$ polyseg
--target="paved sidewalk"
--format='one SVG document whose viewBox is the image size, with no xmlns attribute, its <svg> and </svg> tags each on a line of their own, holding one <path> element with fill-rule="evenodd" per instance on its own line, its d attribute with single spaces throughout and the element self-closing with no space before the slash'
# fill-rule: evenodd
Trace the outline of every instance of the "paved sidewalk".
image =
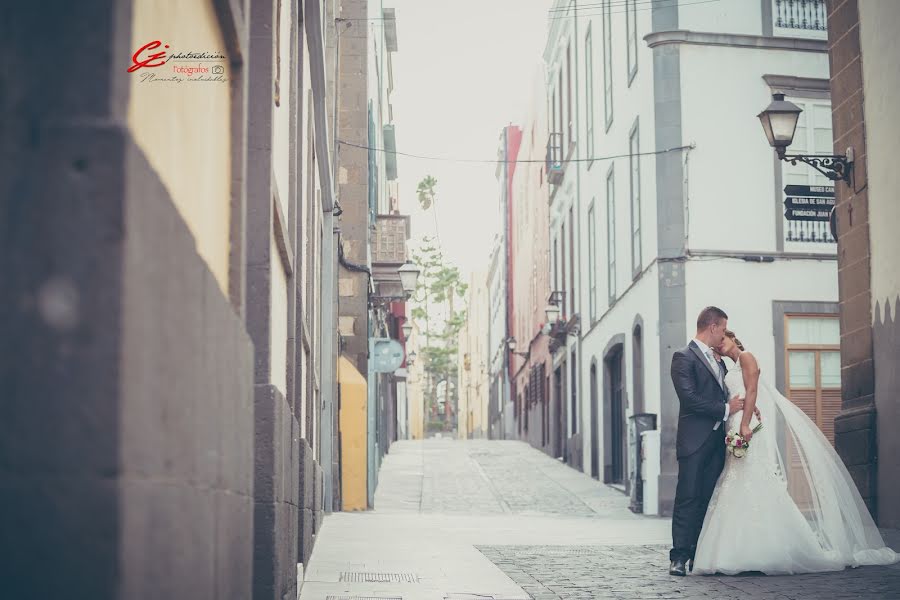
<svg viewBox="0 0 900 600">
<path fill-rule="evenodd" d="M 667 575 L 667 553 L 670 542 L 670 521 L 631 514 L 624 495 L 519 442 L 432 440 L 394 443 L 382 467 L 373 512 L 339 513 L 327 516 L 302 587 L 302 600 L 373 600 L 377 599 L 430 600 L 600 598 L 724 598 L 793 600 L 859 598 L 900 599 L 900 566 L 855 569 L 837 573 L 788 577 L 703 577 L 673 578 Z M 885 537 L 895 549 L 900 548 L 900 532 L 890 531 Z"/>
</svg>

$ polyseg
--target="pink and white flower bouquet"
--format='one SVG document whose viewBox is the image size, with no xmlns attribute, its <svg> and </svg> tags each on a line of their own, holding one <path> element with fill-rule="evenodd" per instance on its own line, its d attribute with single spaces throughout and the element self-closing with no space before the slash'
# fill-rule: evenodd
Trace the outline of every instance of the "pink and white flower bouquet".
<svg viewBox="0 0 900 600">
<path fill-rule="evenodd" d="M 727 452 L 736 458 L 743 458 L 749 450 L 750 442 L 746 440 L 735 430 L 732 430 L 727 433 L 725 441 Z M 759 423 L 752 431 L 755 435 L 762 427 L 762 423 Z"/>
</svg>

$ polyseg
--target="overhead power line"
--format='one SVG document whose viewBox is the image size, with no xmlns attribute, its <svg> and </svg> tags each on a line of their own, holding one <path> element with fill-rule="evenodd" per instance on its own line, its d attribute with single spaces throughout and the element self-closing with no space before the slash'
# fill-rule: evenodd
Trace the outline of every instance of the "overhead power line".
<svg viewBox="0 0 900 600">
<path fill-rule="evenodd" d="M 568 5 L 561 7 L 548 9 L 547 13 L 559 13 L 591 9 L 598 9 L 603 7 L 607 4 L 611 7 L 627 6 L 628 4 L 643 5 L 662 5 L 667 2 L 671 6 L 677 4 L 678 0 L 609 0 L 609 2 L 581 3 L 576 6 Z"/>
<path fill-rule="evenodd" d="M 446 162 L 490 164 L 503 163 L 507 164 L 522 163 L 547 163 L 545 159 L 537 159 L 509 160 L 442 157 L 413 154 L 378 148 L 337 140 L 340 145 L 385 153 L 417 159 Z M 595 157 L 570 159 L 564 162 L 588 162 L 610 160 L 632 156 L 643 156 L 654 155 L 694 148 L 693 144 L 652 151 L 631 154 L 624 154 Z"/>
<path fill-rule="evenodd" d="M 601 16 L 604 14 L 599 5 L 585 5 L 585 7 L 581 7 L 566 9 L 556 9 L 556 12 L 572 11 L 572 14 L 565 14 L 553 15 L 554 9 L 549 9 L 549 16 L 546 18 L 550 21 L 561 19 L 596 16 Z M 609 5 L 618 10 L 609 10 L 608 14 L 623 14 L 631 10 L 638 11 L 652 10 L 657 6 L 661 6 L 660 2 L 673 2 L 677 0 L 638 0 L 635 4 L 651 4 L 651 6 L 641 6 L 634 9 L 622 8 L 626 6 L 623 1 Z M 347 18 L 342 20 L 348 21 L 363 22 L 369 21 L 376 22 L 387 20 L 397 20 L 394 18 L 373 17 L 371 18 Z M 695 0 L 691 2 L 681 2 L 676 6 L 683 7 L 719 2 L 721 0 Z M 583 12 L 581 11 L 595 10 L 599 12 Z"/>
<path fill-rule="evenodd" d="M 577 8 L 572 9 L 572 14 L 564 14 L 547 16 L 549 21 L 562 19 L 596 16 L 601 16 L 605 13 L 610 15 L 621 14 L 632 11 L 642 11 L 653 10 L 657 6 L 644 6 L 631 9 L 619 10 L 621 6 L 616 5 L 617 10 L 611 10 L 605 11 L 600 9 L 600 7 L 595 7 L 587 9 Z M 691 2 L 681 2 L 676 6 L 683 7 L 706 4 L 721 1 L 719 0 L 695 0 Z M 598 12 L 581 12 L 584 10 L 595 10 Z M 653 0 L 649 1 L 654 4 Z"/>
</svg>

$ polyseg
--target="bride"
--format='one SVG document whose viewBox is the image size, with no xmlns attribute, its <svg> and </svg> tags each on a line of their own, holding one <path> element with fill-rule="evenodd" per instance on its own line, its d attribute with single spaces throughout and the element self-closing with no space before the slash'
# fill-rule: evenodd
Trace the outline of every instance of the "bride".
<svg viewBox="0 0 900 600">
<path fill-rule="evenodd" d="M 900 556 L 886 546 L 842 461 L 819 429 L 799 408 L 760 378 L 757 362 L 730 330 L 717 351 L 735 361 L 735 367 L 727 372 L 725 382 L 731 394 L 745 397 L 745 409 L 728 417 L 729 428 L 752 440 L 743 459 L 728 455 L 725 467 L 712 496 L 699 539 L 692 572 L 702 574 L 733 574 L 756 571 L 771 575 L 834 571 L 862 565 L 886 565 L 900 561 Z M 754 408 L 759 410 L 765 426 L 753 435 L 751 426 L 756 424 Z"/>
</svg>

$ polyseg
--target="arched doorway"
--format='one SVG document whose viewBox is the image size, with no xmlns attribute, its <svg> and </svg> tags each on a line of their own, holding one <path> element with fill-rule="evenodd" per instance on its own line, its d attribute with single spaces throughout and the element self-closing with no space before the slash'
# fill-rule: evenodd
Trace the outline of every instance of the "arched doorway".
<svg viewBox="0 0 900 600">
<path fill-rule="evenodd" d="M 600 443 L 599 420 L 599 400 L 597 364 L 595 360 L 591 365 L 590 372 L 590 429 L 591 451 L 591 476 L 597 480 L 600 476 L 599 447 Z"/>
<path fill-rule="evenodd" d="M 625 392 L 624 349 L 625 335 L 619 334 L 611 340 L 604 355 L 604 466 L 604 483 L 625 484 L 627 436 L 625 417 L 625 407 L 626 403 Z"/>
</svg>

